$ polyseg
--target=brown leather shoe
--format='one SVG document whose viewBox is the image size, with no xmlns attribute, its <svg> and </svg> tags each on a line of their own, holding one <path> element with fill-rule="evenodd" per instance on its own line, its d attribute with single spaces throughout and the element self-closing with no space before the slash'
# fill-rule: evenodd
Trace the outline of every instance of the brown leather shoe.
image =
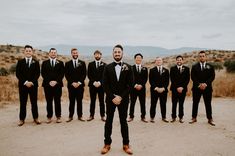
<svg viewBox="0 0 235 156">
<path fill-rule="evenodd" d="M 52 119 L 50 118 L 48 118 L 46 122 L 48 124 L 52 122 Z"/>
<path fill-rule="evenodd" d="M 60 117 L 58 117 L 56 121 L 56 123 L 61 123 L 62 121 Z"/>
<path fill-rule="evenodd" d="M 123 149 L 127 154 L 132 155 L 133 154 L 132 150 L 131 150 L 129 145 L 123 145 Z"/>
<path fill-rule="evenodd" d="M 109 145 L 104 145 L 104 146 L 101 151 L 101 154 L 105 154 L 108 153 L 111 148 L 111 146 Z"/>
<path fill-rule="evenodd" d="M 87 121 L 91 121 L 95 119 L 93 118 L 95 117 L 91 116 L 87 119 Z"/>
<path fill-rule="evenodd" d="M 163 118 L 162 121 L 168 123 L 170 121 L 166 120 L 166 119 L 167 118 Z"/>
<path fill-rule="evenodd" d="M 72 116 L 71 118 L 70 116 L 66 122 L 71 122 L 73 120 Z"/>
<path fill-rule="evenodd" d="M 104 123 L 106 121 L 105 117 L 103 117 L 105 116 L 101 117 L 101 119 Z"/>
<path fill-rule="evenodd" d="M 180 118 L 179 121 L 180 123 L 184 123 L 183 118 Z"/>
<path fill-rule="evenodd" d="M 79 120 L 83 122 L 85 122 L 85 121 L 82 117 L 78 117 L 78 121 Z"/>
<path fill-rule="evenodd" d="M 151 123 L 155 123 L 154 118 L 151 118 L 150 121 Z"/>
<path fill-rule="evenodd" d="M 215 124 L 213 120 L 214 119 L 209 119 L 208 122 L 211 126 L 215 126 Z"/>
<path fill-rule="evenodd" d="M 40 120 L 36 119 L 34 119 L 34 123 L 38 124 L 37 125 L 41 124 Z"/>
<path fill-rule="evenodd" d="M 141 118 L 141 121 L 147 123 L 149 122 L 144 118 Z"/>
<path fill-rule="evenodd" d="M 24 125 L 25 121 L 24 123 L 24 120 L 20 120 L 18 124 L 18 126 L 20 126 Z"/>
<path fill-rule="evenodd" d="M 188 123 L 190 124 L 192 124 L 198 121 L 197 120 L 196 118 L 192 118 L 192 120 Z"/>
<path fill-rule="evenodd" d="M 131 122 L 135 119 L 131 118 L 130 118 L 126 121 Z"/>
<path fill-rule="evenodd" d="M 169 122 L 173 123 L 177 120 L 175 118 L 171 118 L 173 119 Z"/>
</svg>

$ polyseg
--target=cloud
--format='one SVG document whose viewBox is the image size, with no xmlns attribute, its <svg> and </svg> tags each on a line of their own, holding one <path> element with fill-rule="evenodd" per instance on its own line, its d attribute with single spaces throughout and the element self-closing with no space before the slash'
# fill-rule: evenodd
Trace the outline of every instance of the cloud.
<svg viewBox="0 0 235 156">
<path fill-rule="evenodd" d="M 213 39 L 217 38 L 222 37 L 222 34 L 220 33 L 215 33 L 217 34 L 212 34 L 204 35 L 201 37 L 208 39 Z"/>
</svg>

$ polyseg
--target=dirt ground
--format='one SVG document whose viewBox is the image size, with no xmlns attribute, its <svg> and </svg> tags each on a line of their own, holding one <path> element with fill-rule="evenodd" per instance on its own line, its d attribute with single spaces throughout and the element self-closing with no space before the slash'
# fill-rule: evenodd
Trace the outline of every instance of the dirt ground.
<svg viewBox="0 0 235 156">
<path fill-rule="evenodd" d="M 204 104 L 202 98 L 199 108 L 198 122 L 192 125 L 188 123 L 191 117 L 192 101 L 190 97 L 185 100 L 185 123 L 182 124 L 178 122 L 174 123 L 165 123 L 161 121 L 160 117 L 159 102 L 157 108 L 156 123 L 144 123 L 140 121 L 140 110 L 139 103 L 136 103 L 135 118 L 133 122 L 129 123 L 130 143 L 135 156 L 140 156 L 192 156 L 235 156 L 235 99 L 229 98 L 213 98 L 213 115 L 216 126 L 212 128 L 207 122 Z M 30 105 L 28 103 L 26 123 L 21 127 L 17 127 L 19 108 L 19 103 L 5 105 L 0 108 L 0 156 L 89 156 L 94 156 L 101 155 L 100 151 L 103 145 L 104 123 L 100 120 L 99 113 L 99 108 L 97 103 L 96 110 L 95 120 L 88 122 L 83 122 L 79 121 L 75 118 L 72 122 L 66 123 L 68 115 L 68 102 L 62 102 L 62 118 L 63 122 L 59 124 L 55 123 L 55 118 L 52 124 L 46 124 L 46 110 L 45 103 L 40 102 L 39 105 L 39 118 L 43 123 L 40 125 L 36 125 L 32 122 L 32 118 Z M 122 140 L 120 131 L 120 127 L 117 110 L 116 110 L 113 126 L 113 132 L 112 137 L 113 141 L 111 150 L 106 156 L 115 156 L 126 155 L 122 149 Z M 89 102 L 84 101 L 83 110 L 84 114 L 84 118 L 88 118 L 89 114 Z M 167 118 L 170 119 L 171 109 L 171 102 L 168 98 L 167 107 Z M 147 114 L 146 118 L 149 120 L 149 100 L 147 100 Z"/>
</svg>

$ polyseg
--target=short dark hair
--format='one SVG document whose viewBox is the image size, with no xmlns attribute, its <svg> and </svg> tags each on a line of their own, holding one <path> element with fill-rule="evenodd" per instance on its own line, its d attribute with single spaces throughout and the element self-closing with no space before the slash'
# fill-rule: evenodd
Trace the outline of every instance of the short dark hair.
<svg viewBox="0 0 235 156">
<path fill-rule="evenodd" d="M 33 51 L 33 47 L 30 45 L 25 45 L 24 49 L 29 48 L 31 48 Z"/>
<path fill-rule="evenodd" d="M 200 54 L 205 53 L 203 54 L 207 53 L 203 50 L 198 53 Z"/>
<path fill-rule="evenodd" d="M 100 53 L 98 54 L 102 55 L 101 51 L 97 50 L 95 50 L 94 55 L 97 53 Z"/>
<path fill-rule="evenodd" d="M 76 50 L 78 49 L 76 48 L 72 48 L 71 51 L 71 53 Z"/>
<path fill-rule="evenodd" d="M 117 45 L 115 45 L 113 49 L 114 50 L 116 48 L 120 48 L 123 52 L 123 47 L 119 44 Z"/>
<path fill-rule="evenodd" d="M 182 55 L 178 55 L 176 58 L 177 61 L 178 58 L 182 58 L 183 61 L 183 59 Z"/>
<path fill-rule="evenodd" d="M 49 52 L 53 51 L 51 50 L 56 50 L 57 52 L 56 48 L 50 48 Z"/>
<path fill-rule="evenodd" d="M 134 58 L 138 57 L 136 56 L 141 56 L 142 60 L 143 59 L 143 55 L 140 53 L 138 53 L 134 55 Z"/>
</svg>

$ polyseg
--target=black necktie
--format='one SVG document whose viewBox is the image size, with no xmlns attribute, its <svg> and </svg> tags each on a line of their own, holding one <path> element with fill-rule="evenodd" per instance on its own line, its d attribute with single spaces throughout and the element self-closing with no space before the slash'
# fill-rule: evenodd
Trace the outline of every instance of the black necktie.
<svg viewBox="0 0 235 156">
<path fill-rule="evenodd" d="M 137 65 L 137 72 L 140 73 L 139 65 Z"/>
<path fill-rule="evenodd" d="M 201 69 L 203 72 L 204 68 L 204 64 L 201 64 Z"/>
<path fill-rule="evenodd" d="M 30 67 L 29 61 L 30 62 L 29 60 L 31 59 L 27 58 L 26 61 L 27 68 L 28 67 Z"/>
<path fill-rule="evenodd" d="M 51 60 L 51 66 L 54 67 L 55 66 L 54 61 L 55 60 Z"/>
<path fill-rule="evenodd" d="M 96 62 L 96 68 L 99 68 L 99 62 Z"/>
</svg>

